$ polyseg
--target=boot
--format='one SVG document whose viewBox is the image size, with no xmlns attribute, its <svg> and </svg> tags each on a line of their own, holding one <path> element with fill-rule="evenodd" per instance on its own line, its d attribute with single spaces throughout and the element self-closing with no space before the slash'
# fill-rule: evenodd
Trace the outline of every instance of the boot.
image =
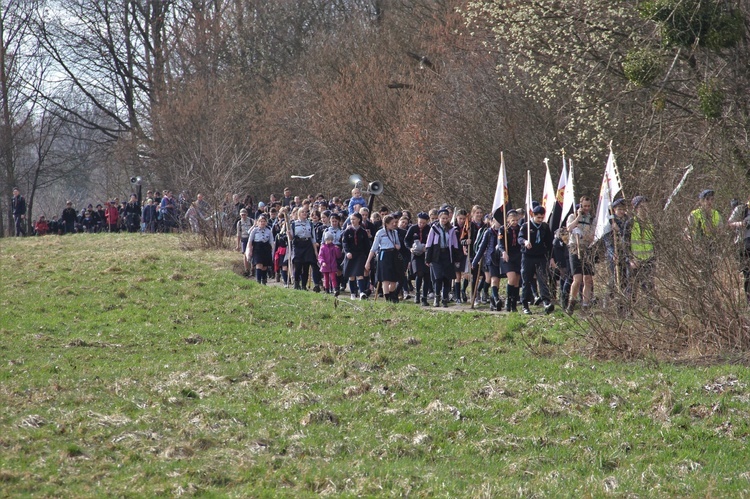
<svg viewBox="0 0 750 499">
<path fill-rule="evenodd" d="M 545 314 L 549 314 L 553 312 L 555 307 L 553 303 L 549 301 L 544 301 L 544 310 Z"/>
<path fill-rule="evenodd" d="M 565 311 L 568 315 L 572 315 L 575 309 L 577 301 L 573 299 L 570 299 L 568 305 L 568 306 Z"/>
<path fill-rule="evenodd" d="M 512 312 L 517 312 L 517 306 L 520 301 L 520 287 L 518 286 L 514 286 L 514 292 L 513 290 L 514 295 L 512 307 Z"/>
</svg>

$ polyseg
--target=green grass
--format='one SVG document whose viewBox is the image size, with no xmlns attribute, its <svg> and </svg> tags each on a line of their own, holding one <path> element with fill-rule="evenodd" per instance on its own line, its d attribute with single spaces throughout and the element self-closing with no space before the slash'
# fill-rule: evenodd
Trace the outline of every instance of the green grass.
<svg viewBox="0 0 750 499">
<path fill-rule="evenodd" d="M 258 496 L 366 495 L 471 496 L 501 497 L 518 495 L 692 497 L 750 495 L 748 369 L 740 366 L 682 367 L 651 362 L 597 362 L 582 355 L 576 324 L 562 314 L 525 316 L 433 312 L 414 305 L 340 301 L 319 295 L 257 285 L 236 274 L 238 253 L 182 250 L 180 240 L 171 236 L 85 235 L 0 240 L 0 489 L 2 496 L 137 497 L 161 495 Z"/>
</svg>

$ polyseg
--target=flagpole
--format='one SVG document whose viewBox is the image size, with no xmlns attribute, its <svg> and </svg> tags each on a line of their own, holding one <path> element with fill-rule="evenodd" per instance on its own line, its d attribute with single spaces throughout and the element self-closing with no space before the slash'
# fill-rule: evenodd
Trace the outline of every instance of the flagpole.
<svg viewBox="0 0 750 499">
<path fill-rule="evenodd" d="M 505 199 L 505 196 L 503 196 L 504 203 L 503 208 L 503 225 L 505 252 L 508 253 L 508 247 L 507 226 L 507 214 L 506 205 L 508 204 L 508 200 Z M 505 166 L 504 165 L 504 158 L 502 150 L 501 152 L 501 165 Z M 505 189 L 504 180 L 503 178 L 503 189 Z M 503 175 L 505 175 L 505 168 L 503 168 Z"/>
<path fill-rule="evenodd" d="M 531 224 L 530 226 L 531 220 L 531 213 L 529 213 L 529 209 L 531 206 L 530 204 L 526 207 L 527 213 L 526 217 L 527 219 L 527 241 L 530 241 L 531 237 L 530 230 Z M 527 170 L 527 198 L 529 203 L 531 203 L 531 197 L 530 170 Z"/>
<path fill-rule="evenodd" d="M 483 255 L 479 263 L 476 281 L 474 284 L 471 302 L 471 309 L 474 309 L 474 303 L 475 303 L 478 290 L 478 285 L 480 280 L 480 276 L 482 276 L 482 269 L 484 257 Z"/>
</svg>

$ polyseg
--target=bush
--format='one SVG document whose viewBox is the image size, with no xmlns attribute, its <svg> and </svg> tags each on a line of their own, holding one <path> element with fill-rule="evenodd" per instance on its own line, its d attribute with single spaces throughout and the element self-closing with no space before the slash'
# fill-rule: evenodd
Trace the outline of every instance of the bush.
<svg viewBox="0 0 750 499">
<path fill-rule="evenodd" d="M 661 72 L 660 58 L 658 53 L 649 49 L 634 49 L 627 54 L 623 63 L 623 70 L 628 80 L 637 86 L 644 87 L 651 85 Z"/>
<path fill-rule="evenodd" d="M 733 242 L 734 232 L 723 227 L 712 239 L 690 238 L 686 232 L 686 210 L 675 210 L 665 214 L 657 213 L 653 220 L 656 261 L 653 290 L 629 289 L 622 292 L 609 290 L 609 299 L 603 300 L 604 308 L 584 317 L 592 332 L 592 345 L 597 355 L 639 358 L 656 356 L 667 359 L 690 358 L 731 354 L 747 350 L 750 345 L 750 313 L 744 293 L 737 245 Z M 598 280 L 606 279 L 607 270 L 602 267 Z"/>
</svg>

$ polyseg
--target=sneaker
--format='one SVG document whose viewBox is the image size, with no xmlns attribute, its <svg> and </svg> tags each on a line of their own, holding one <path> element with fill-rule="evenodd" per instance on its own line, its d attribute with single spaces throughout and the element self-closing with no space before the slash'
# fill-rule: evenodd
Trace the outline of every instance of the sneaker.
<svg viewBox="0 0 750 499">
<path fill-rule="evenodd" d="M 358 296 L 357 295 L 356 293 L 351 293 L 350 297 L 352 301 L 353 300 L 356 300 Z"/>
<path fill-rule="evenodd" d="M 360 293 L 359 298 L 361 300 L 367 300 L 368 298 L 367 294 L 365 293 Z"/>
<path fill-rule="evenodd" d="M 459 296 L 454 299 L 456 300 L 454 300 L 456 304 L 461 304 L 462 302 L 461 297 Z"/>
<path fill-rule="evenodd" d="M 434 307 L 438 307 L 440 306 L 440 302 L 439 299 L 435 298 L 434 301 L 433 305 Z"/>
<path fill-rule="evenodd" d="M 447 308 L 448 306 L 448 300 L 442 300 L 442 306 L 443 308 Z"/>
<path fill-rule="evenodd" d="M 426 307 L 429 306 L 428 300 L 425 298 L 424 297 L 421 301 L 421 305 Z M 420 303 L 419 301 L 418 303 Z"/>
<path fill-rule="evenodd" d="M 434 292 L 430 292 L 429 294 L 428 292 L 428 299 L 433 299 L 435 297 Z"/>
<path fill-rule="evenodd" d="M 315 285 L 313 288 L 313 290 L 314 292 L 319 293 L 321 291 L 321 287 L 319 285 Z"/>
<path fill-rule="evenodd" d="M 532 313 L 528 306 L 524 306 L 523 309 L 523 313 L 526 315 L 531 315 Z"/>
<path fill-rule="evenodd" d="M 544 303 L 544 308 L 545 314 L 549 314 L 553 312 L 555 308 L 554 304 L 551 302 L 547 301 L 545 302 Z"/>
<path fill-rule="evenodd" d="M 476 300 L 475 300 L 474 304 L 474 308 L 478 308 L 481 304 L 480 300 L 478 299 Z"/>
<path fill-rule="evenodd" d="M 337 297 L 340 295 L 340 289 L 336 288 L 334 292 L 334 296 Z"/>
<path fill-rule="evenodd" d="M 412 296 L 408 293 L 406 293 L 403 297 L 404 300 L 408 300 L 412 298 Z"/>
<path fill-rule="evenodd" d="M 462 290 L 461 295 L 462 302 L 465 303 L 469 301 L 468 298 L 467 294 L 465 290 Z"/>
<path fill-rule="evenodd" d="M 415 296 L 414 299 L 415 304 L 419 304 L 420 302 L 420 298 L 419 296 Z M 425 300 L 424 300 L 425 302 L 427 301 Z"/>
<path fill-rule="evenodd" d="M 536 297 L 534 301 L 534 305 L 537 306 L 542 304 L 543 302 L 542 298 L 540 297 Z"/>
<path fill-rule="evenodd" d="M 496 301 L 494 297 L 491 296 L 490 299 L 490 311 L 496 311 L 497 309 Z"/>
<path fill-rule="evenodd" d="M 496 311 L 502 311 L 504 306 L 504 302 L 502 298 L 498 298 L 496 302 Z"/>
</svg>

